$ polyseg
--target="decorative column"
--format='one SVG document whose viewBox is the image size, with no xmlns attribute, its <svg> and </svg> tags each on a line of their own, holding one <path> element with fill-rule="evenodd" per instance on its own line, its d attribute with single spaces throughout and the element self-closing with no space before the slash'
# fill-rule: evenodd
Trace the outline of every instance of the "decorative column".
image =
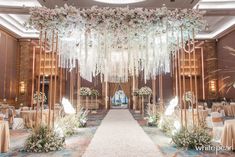
<svg viewBox="0 0 235 157">
<path fill-rule="evenodd" d="M 163 101 L 163 77 L 162 72 L 159 76 L 159 89 L 160 93 L 159 91 L 160 95 L 159 93 L 160 101 L 160 106 L 162 111 L 164 111 L 164 107 L 163 104 L 164 106 Z"/>
<path fill-rule="evenodd" d="M 142 101 L 141 106 L 141 111 L 143 118 L 144 116 L 144 96 L 141 96 L 141 103 Z"/>
<path fill-rule="evenodd" d="M 136 97 L 134 93 L 136 89 L 135 85 L 136 87 L 136 80 L 135 76 L 133 76 L 133 80 L 131 81 L 133 81 L 132 88 L 133 102 L 133 110 L 136 110 Z"/>
<path fill-rule="evenodd" d="M 155 75 L 152 79 L 152 92 L 153 100 L 152 98 L 153 102 L 151 103 L 156 104 L 156 79 Z"/>
<path fill-rule="evenodd" d="M 80 73 L 80 69 L 78 63 L 77 65 L 77 99 L 76 112 L 78 112 L 78 109 L 79 111 L 81 106 L 80 101 L 81 103 L 80 98 L 81 100 L 80 95 L 81 81 Z"/>
<path fill-rule="evenodd" d="M 109 100 L 108 91 L 108 82 L 106 80 L 105 85 L 105 109 L 108 109 L 109 108 L 108 104 Z"/>
<path fill-rule="evenodd" d="M 86 97 L 86 108 L 88 111 L 88 101 L 89 97 L 87 95 Z"/>
</svg>

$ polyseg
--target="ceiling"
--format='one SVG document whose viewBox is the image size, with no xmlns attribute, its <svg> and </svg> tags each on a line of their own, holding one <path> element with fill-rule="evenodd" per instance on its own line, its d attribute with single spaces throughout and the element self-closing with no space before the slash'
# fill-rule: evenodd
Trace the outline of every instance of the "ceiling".
<svg viewBox="0 0 235 157">
<path fill-rule="evenodd" d="M 38 38 L 38 31 L 34 30 L 30 30 L 25 28 L 24 24 L 29 17 L 29 7 L 38 6 L 45 6 L 50 8 L 54 8 L 54 6 L 62 6 L 66 3 L 74 6 L 84 8 L 88 8 L 95 5 L 102 7 L 107 7 L 105 6 L 114 7 L 121 7 L 128 6 L 131 8 L 137 7 L 141 7 L 154 8 L 163 6 L 165 4 L 169 8 L 197 8 L 206 11 L 205 15 L 205 19 L 207 23 L 206 29 L 199 33 L 196 37 L 199 39 L 214 39 L 219 38 L 229 32 L 235 28 L 235 0 L 147 0 L 140 2 L 136 3 L 124 4 L 120 5 L 116 4 L 101 3 L 96 0 L 0 0 L 0 27 L 4 29 L 12 34 L 18 38 Z"/>
</svg>

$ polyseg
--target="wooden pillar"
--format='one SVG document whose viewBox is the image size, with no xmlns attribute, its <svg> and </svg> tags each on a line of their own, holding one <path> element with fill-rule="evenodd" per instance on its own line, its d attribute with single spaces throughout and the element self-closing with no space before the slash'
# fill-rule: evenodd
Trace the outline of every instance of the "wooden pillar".
<svg viewBox="0 0 235 157">
<path fill-rule="evenodd" d="M 42 48 L 42 30 L 40 33 L 40 41 L 39 39 L 40 45 L 39 60 L 39 62 L 38 69 L 39 67 L 38 71 L 37 90 L 38 97 L 39 97 L 40 91 L 40 82 L 41 68 L 41 62 Z M 40 104 L 40 103 L 37 99 L 36 114 L 36 124 L 35 124 L 37 128 L 38 124 L 38 111 Z"/>
<path fill-rule="evenodd" d="M 54 129 L 55 115 L 55 106 L 56 102 L 57 98 L 56 100 L 57 94 L 57 72 L 58 74 L 57 70 L 58 68 L 58 64 L 57 62 L 58 58 L 56 57 L 58 57 L 57 53 L 58 49 L 58 32 L 56 35 L 56 46 L 55 53 L 55 57 L 53 57 L 53 65 L 54 69 L 53 67 L 54 71 L 53 70 L 54 74 L 53 72 L 54 76 L 54 89 L 53 93 L 54 93 L 53 97 L 54 99 L 53 108 L 53 112 L 52 125 Z"/>
<path fill-rule="evenodd" d="M 51 127 L 51 112 L 53 101 L 53 78 L 52 74 L 53 75 L 52 71 L 53 67 L 53 61 L 54 45 L 54 32 L 53 30 L 52 37 L 52 49 L 49 56 L 51 56 L 48 58 L 52 59 L 50 61 L 50 79 L 49 83 L 50 81 L 49 90 L 49 94 L 50 92 L 49 97 L 49 115 L 48 122 L 48 126 Z"/>
<path fill-rule="evenodd" d="M 163 75 L 162 72 L 159 76 L 159 90 L 160 94 L 159 92 L 160 102 L 161 110 L 164 111 L 164 107 L 163 96 Z"/>
<path fill-rule="evenodd" d="M 202 88 L 203 92 L 202 90 L 203 94 L 203 100 L 205 100 L 205 79 L 204 81 L 205 77 L 204 66 L 204 52 L 202 47 L 201 50 L 201 58 L 202 70 L 201 68 L 202 72 Z"/>
<path fill-rule="evenodd" d="M 179 97 L 179 93 L 178 89 L 179 91 L 178 82 L 178 73 L 177 60 L 177 55 L 178 57 L 177 51 L 174 55 L 174 67 L 175 71 L 174 69 L 175 74 L 174 72 L 175 80 L 175 96 Z"/>
<path fill-rule="evenodd" d="M 34 91 L 35 77 L 35 51 L 36 47 L 34 47 L 33 50 L 33 59 L 32 57 L 33 61 L 33 63 L 32 67 L 33 65 L 32 70 L 32 83 L 31 94 L 32 92 L 31 97 L 31 109 L 33 107 L 34 101 L 34 97 L 33 99 L 34 95 Z"/>
<path fill-rule="evenodd" d="M 108 83 L 109 82 L 105 81 L 105 109 L 109 109 L 109 103 L 108 105 L 109 101 L 108 90 Z"/>
<path fill-rule="evenodd" d="M 62 99 L 62 93 L 63 79 L 63 69 L 61 66 L 60 68 L 59 72 L 60 70 L 59 76 L 60 74 L 59 78 L 60 82 L 59 85 L 60 83 L 59 92 L 59 100 L 61 103 Z"/>
<path fill-rule="evenodd" d="M 194 29 L 193 32 L 193 39 L 192 37 L 193 47 L 194 48 L 193 51 L 194 65 L 195 77 L 195 81 L 194 79 L 195 83 L 195 102 L 196 106 L 197 118 L 198 123 L 197 123 L 199 126 L 199 117 L 198 104 L 197 100 L 198 102 L 198 96 L 197 85 L 197 81 L 196 66 L 196 55 L 195 46 Z"/>
<path fill-rule="evenodd" d="M 183 111 L 182 113 L 183 109 L 182 111 L 183 107 L 182 94 L 182 79 L 181 75 L 182 77 L 181 66 L 182 68 L 181 61 L 181 54 L 179 46 L 179 36 L 177 39 L 177 46 L 178 44 L 177 49 L 177 54 L 178 68 L 178 72 L 179 88 L 179 97 L 180 109 L 181 125 L 182 127 L 183 125 Z"/>
<path fill-rule="evenodd" d="M 79 109 L 80 110 L 81 105 L 80 104 L 80 93 L 81 83 L 80 70 L 78 62 L 77 64 L 77 100 L 76 111 L 77 113 Z"/>
<path fill-rule="evenodd" d="M 73 73 L 74 73 L 72 69 L 70 72 L 70 101 L 72 105 L 74 105 L 73 102 L 73 90 L 74 86 L 73 81 L 74 83 L 74 77 Z"/>
<path fill-rule="evenodd" d="M 133 110 L 136 110 L 136 102 L 137 104 L 136 99 L 136 95 L 135 97 L 134 93 L 136 89 L 136 78 L 134 74 L 132 77 L 133 79 L 132 78 L 133 83 L 132 88 L 133 97 L 132 95 L 133 101 Z"/>
<path fill-rule="evenodd" d="M 181 27 L 181 48 L 182 46 L 181 51 L 183 66 L 182 65 L 183 70 L 182 68 L 183 76 L 183 92 L 182 92 L 184 96 L 185 92 L 185 53 L 184 49 L 185 45 L 184 44 L 183 31 Z M 187 114 L 186 105 L 185 101 L 183 101 L 184 111 L 184 122 L 186 129 L 187 127 Z"/>
<path fill-rule="evenodd" d="M 141 101 L 142 99 L 141 105 L 141 109 L 142 117 L 144 117 L 144 96 L 141 96 Z"/>
<path fill-rule="evenodd" d="M 153 76 L 152 81 L 152 95 L 153 97 L 152 101 L 154 102 L 151 103 L 156 104 L 156 76 Z"/>
</svg>

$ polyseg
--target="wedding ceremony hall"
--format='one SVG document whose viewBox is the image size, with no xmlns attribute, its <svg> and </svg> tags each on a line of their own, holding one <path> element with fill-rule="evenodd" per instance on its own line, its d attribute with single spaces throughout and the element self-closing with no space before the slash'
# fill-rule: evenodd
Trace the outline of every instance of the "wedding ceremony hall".
<svg viewBox="0 0 235 157">
<path fill-rule="evenodd" d="M 0 0 L 0 157 L 235 157 L 235 0 Z"/>
</svg>

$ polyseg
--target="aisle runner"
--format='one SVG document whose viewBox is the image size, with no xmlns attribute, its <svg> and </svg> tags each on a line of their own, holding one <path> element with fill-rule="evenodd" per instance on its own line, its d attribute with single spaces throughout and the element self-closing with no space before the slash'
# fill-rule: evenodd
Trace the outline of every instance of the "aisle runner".
<svg viewBox="0 0 235 157">
<path fill-rule="evenodd" d="M 83 156 L 84 157 L 161 157 L 162 155 L 161 153 L 139 125 L 135 119 L 132 116 L 128 110 L 121 109 L 117 110 L 110 110 L 106 116 L 97 130 L 92 140 Z"/>
</svg>

